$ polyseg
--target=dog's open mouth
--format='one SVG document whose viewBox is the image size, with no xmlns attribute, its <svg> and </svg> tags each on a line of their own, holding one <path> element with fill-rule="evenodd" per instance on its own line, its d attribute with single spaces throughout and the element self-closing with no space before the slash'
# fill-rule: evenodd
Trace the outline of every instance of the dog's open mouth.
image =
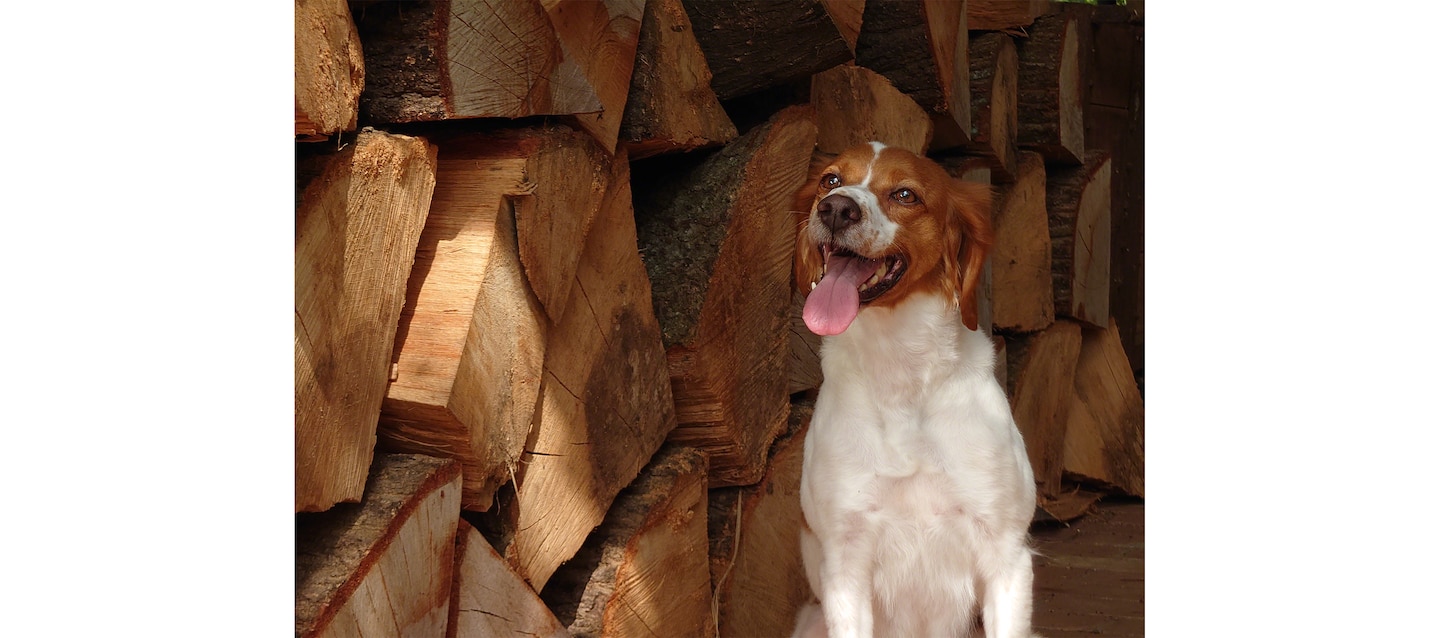
<svg viewBox="0 0 1440 638">
<path fill-rule="evenodd" d="M 848 249 L 824 242 L 818 246 L 823 260 L 822 278 L 817 282 L 813 282 L 803 313 L 807 326 L 818 335 L 834 335 L 843 332 L 855 318 L 862 304 L 871 302 L 892 289 L 905 272 L 907 264 L 902 254 L 894 254 L 876 258 L 863 257 Z"/>
</svg>

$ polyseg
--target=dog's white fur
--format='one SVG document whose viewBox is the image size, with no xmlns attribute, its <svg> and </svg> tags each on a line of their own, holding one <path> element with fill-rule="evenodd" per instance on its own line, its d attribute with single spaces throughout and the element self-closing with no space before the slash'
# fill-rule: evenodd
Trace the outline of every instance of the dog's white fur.
<svg viewBox="0 0 1440 638">
<path fill-rule="evenodd" d="M 1032 606 L 1032 558 L 1026 535 L 1036 505 L 1032 470 L 1003 391 L 993 373 L 994 349 L 987 335 L 966 328 L 953 301 L 927 291 L 909 295 L 892 307 L 864 307 L 845 332 L 824 338 L 821 352 L 823 377 L 804 450 L 800 500 L 808 529 L 801 531 L 801 546 L 808 579 L 821 604 L 800 610 L 794 636 L 867 637 L 970 636 L 981 617 L 986 638 L 1029 637 Z"/>
</svg>

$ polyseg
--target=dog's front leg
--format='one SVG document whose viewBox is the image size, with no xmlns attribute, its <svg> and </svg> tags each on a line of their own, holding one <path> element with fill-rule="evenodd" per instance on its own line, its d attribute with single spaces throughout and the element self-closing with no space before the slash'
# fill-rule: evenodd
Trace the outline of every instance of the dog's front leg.
<svg viewBox="0 0 1440 638">
<path fill-rule="evenodd" d="M 986 583 L 983 604 L 983 622 L 986 638 L 1031 638 L 1031 632 L 1033 568 L 1031 551 L 1025 547 L 1019 547 L 997 572 L 996 576 Z"/>
<path fill-rule="evenodd" d="M 821 570 L 822 589 L 821 602 L 830 638 L 871 638 L 874 633 L 874 621 L 872 603 L 872 570 L 875 547 L 873 538 L 861 521 L 854 521 L 846 531 L 826 545 Z"/>
</svg>

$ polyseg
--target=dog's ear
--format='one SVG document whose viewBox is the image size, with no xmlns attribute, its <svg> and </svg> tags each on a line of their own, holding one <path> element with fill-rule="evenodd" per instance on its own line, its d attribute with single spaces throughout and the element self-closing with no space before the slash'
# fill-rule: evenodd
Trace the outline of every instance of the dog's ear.
<svg viewBox="0 0 1440 638">
<path fill-rule="evenodd" d="M 954 303 L 959 307 L 963 323 L 971 330 L 978 330 L 978 292 L 985 260 L 993 241 L 990 217 L 992 204 L 991 188 L 982 184 L 951 180 L 949 191 L 945 253 L 944 257 L 945 275 L 942 284 Z"/>
<path fill-rule="evenodd" d="M 809 240 L 808 224 L 816 193 L 815 181 L 813 180 L 800 188 L 794 196 L 791 208 L 791 214 L 796 232 L 796 241 L 794 265 L 795 284 L 802 294 L 808 296 L 811 283 L 819 280 L 823 265 L 819 252 Z"/>
</svg>

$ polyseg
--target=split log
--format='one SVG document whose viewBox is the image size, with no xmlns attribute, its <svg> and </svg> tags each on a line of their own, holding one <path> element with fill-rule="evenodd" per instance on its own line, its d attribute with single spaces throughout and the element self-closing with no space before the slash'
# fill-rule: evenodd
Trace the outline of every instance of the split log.
<svg viewBox="0 0 1440 638">
<path fill-rule="evenodd" d="M 573 117 L 579 127 L 589 133 L 610 153 L 615 150 L 629 94 L 645 0 L 541 0 L 550 18 L 566 62 L 573 62 L 593 90 L 603 109 L 600 113 L 577 113 Z"/>
<path fill-rule="evenodd" d="M 812 76 L 811 101 L 816 110 L 817 139 L 819 151 L 837 154 L 854 145 L 877 141 L 922 155 L 926 154 L 933 131 L 933 125 L 927 113 L 909 97 L 898 90 L 884 76 L 863 67 L 842 65 Z"/>
<path fill-rule="evenodd" d="M 1095 504 L 1103 497 L 1104 493 L 1077 488 L 1065 488 L 1060 494 L 1053 496 L 1041 495 L 1037 497 L 1037 506 L 1034 521 L 1039 522 L 1067 522 L 1081 517 L 1091 512 Z"/>
<path fill-rule="evenodd" d="M 1065 431 L 1074 394 L 1074 379 L 1081 343 L 1081 326 L 1077 323 L 1061 319 L 1042 332 L 1007 338 L 1007 388 L 1015 421 L 1023 436 L 1041 498 L 1057 498 L 1061 493 Z"/>
<path fill-rule="evenodd" d="M 753 2 L 741 0 L 681 0 L 694 28 L 694 34 L 713 74 L 711 85 L 720 100 L 726 100 L 808 76 L 849 60 L 854 56 L 820 0 L 795 0 L 791 2 Z"/>
<path fill-rule="evenodd" d="M 601 112 L 605 106 L 579 61 L 569 58 L 540 0 L 509 0 L 501 3 L 482 0 L 416 0 L 366 5 L 356 20 L 364 46 L 366 81 L 361 98 L 362 115 L 369 121 L 390 123 L 483 117 L 517 117 Z"/>
<path fill-rule="evenodd" d="M 928 112 L 941 116 L 933 118 L 937 140 L 960 145 L 970 142 L 971 132 L 968 35 L 965 17 L 966 0 L 878 0 L 866 4 L 855 54 L 856 64 L 872 69 L 890 79 L 898 89 L 911 97 Z M 935 143 L 936 150 L 945 147 Z"/>
<path fill-rule="evenodd" d="M 456 560 L 447 638 L 484 638 L 519 635 L 541 638 L 568 638 L 569 634 L 555 616 L 528 584 L 511 570 L 504 560 L 470 524 L 461 519 L 456 539 Z"/>
<path fill-rule="evenodd" d="M 716 612 L 720 636 L 785 636 L 794 628 L 797 610 L 813 599 L 799 550 L 799 535 L 804 523 L 800 502 L 800 484 L 804 443 L 814 405 L 794 403 L 786 431 L 772 447 L 764 476 L 756 485 L 711 490 L 709 511 L 710 547 L 710 574 L 715 583 Z"/>
<path fill-rule="evenodd" d="M 995 326 L 1001 330 L 1017 332 L 1031 332 L 1045 329 L 1055 318 L 1054 286 L 1051 274 L 1052 248 L 1046 194 L 1046 168 L 1041 155 L 1026 151 L 1019 154 L 1016 181 L 1001 190 L 994 218 L 994 240 L 990 261 L 994 269 L 995 304 L 994 313 Z"/>
<path fill-rule="evenodd" d="M 686 151 L 727 143 L 737 136 L 737 131 L 711 88 L 711 71 L 696 40 L 693 28 L 680 0 L 647 0 L 640 32 L 635 63 L 619 137 L 633 160 L 667 152 Z"/>
<path fill-rule="evenodd" d="M 1046 198 L 1052 247 L 1052 276 L 1056 314 L 1075 318 L 1097 328 L 1107 327 L 1109 320 L 1111 219 L 1111 157 L 1107 151 L 1091 151 L 1082 167 L 1051 171 L 1047 181 Z"/>
<path fill-rule="evenodd" d="M 547 328 L 545 318 L 563 310 L 578 256 L 574 250 L 547 250 L 550 245 L 575 245 L 582 241 L 606 186 L 601 170 L 604 152 L 582 132 L 558 129 L 512 131 L 443 144 L 434 205 L 417 253 L 395 349 L 396 372 L 385 399 L 380 436 L 389 449 L 452 457 L 465 463 L 465 508 L 483 511 L 490 508 L 495 490 L 513 477 L 530 428 L 540 389 Z"/>
<path fill-rule="evenodd" d="M 1018 124 L 1017 105 L 1017 86 L 1018 60 L 1014 42 L 1009 36 L 998 33 L 984 33 L 970 40 L 970 93 L 972 101 L 973 139 L 968 149 L 991 160 L 1001 182 L 1014 182 L 1017 171 L 1016 133 Z"/>
<path fill-rule="evenodd" d="M 961 180 L 993 185 L 996 172 L 992 169 L 989 161 L 984 157 L 960 155 L 936 158 L 937 162 L 949 172 L 951 176 Z"/>
<path fill-rule="evenodd" d="M 969 0 L 968 13 L 969 29 L 974 30 L 1001 31 L 1018 30 L 1032 24 L 1036 18 L 1046 14 L 1051 4 L 1050 0 Z"/>
<path fill-rule="evenodd" d="M 1018 72 L 1017 76 L 1018 122 L 1016 136 L 1019 146 L 1042 153 L 1048 161 L 1074 165 L 1081 164 L 1085 155 L 1083 112 L 1084 104 L 1082 68 L 1081 25 L 1075 12 L 1061 12 L 1042 16 L 1036 19 L 1028 37 L 1017 44 Z"/>
<path fill-rule="evenodd" d="M 296 626 L 296 637 L 401 635 L 439 638 L 445 635 L 449 611 L 457 524 L 459 517 L 460 466 L 456 462 L 418 455 L 378 454 L 370 471 L 368 484 L 360 504 L 341 504 L 324 513 L 296 515 Z"/>
<path fill-rule="evenodd" d="M 788 312 L 790 322 L 788 380 L 789 378 L 788 393 L 793 394 L 819 388 L 823 380 L 819 354 L 822 338 L 811 331 L 806 325 L 803 318 L 805 295 L 796 289 L 792 294 L 791 304 Z"/>
<path fill-rule="evenodd" d="M 1084 333 L 1075 375 L 1075 397 L 1069 412 L 1064 449 L 1064 471 L 1084 480 L 1114 487 L 1132 496 L 1144 497 L 1144 412 L 1143 401 L 1122 345 L 1116 321 L 1112 319 L 1107 329 L 1086 329 Z"/>
<path fill-rule="evenodd" d="M 389 358 L 418 241 L 428 213 L 435 184 L 436 148 L 420 138 L 365 131 L 347 149 L 319 161 L 326 164 L 301 192 L 296 213 L 295 278 L 295 511 L 322 511 L 339 502 L 360 500 L 375 444 L 376 424 L 389 375 Z"/>
<path fill-rule="evenodd" d="M 682 636 L 714 638 L 715 634 L 711 614 L 711 584 L 707 561 L 707 466 L 704 454 L 694 449 L 669 446 L 662 449 L 631 485 L 619 494 L 601 526 L 594 531 L 576 557 L 558 571 L 541 594 L 574 637 Z"/>
<path fill-rule="evenodd" d="M 365 72 L 360 39 L 347 4 L 344 0 L 295 0 L 295 135 L 314 139 L 356 129 L 359 97 L 364 86 Z"/>
<path fill-rule="evenodd" d="M 789 107 L 693 168 L 661 183 L 636 204 L 640 243 L 654 291 L 655 308 L 664 338 L 679 425 L 670 440 L 706 451 L 710 456 L 712 487 L 753 483 L 762 475 L 765 450 L 784 424 L 788 408 L 786 364 L 789 350 L 787 313 L 792 296 L 792 265 L 795 225 L 789 210 L 807 172 L 816 134 L 812 108 Z"/>
<path fill-rule="evenodd" d="M 866 0 L 820 0 L 825 8 L 853 55 L 861 27 Z"/>
<path fill-rule="evenodd" d="M 652 306 L 650 284 L 638 253 L 630 187 L 629 162 L 622 149 L 610 166 L 597 223 L 585 242 L 571 294 L 570 307 L 562 320 L 549 326 L 540 404 L 514 492 L 500 502 L 501 533 L 497 547 L 519 574 L 540 591 L 557 567 L 575 554 L 593 528 L 600 523 L 616 494 L 632 481 L 675 426 L 675 412 L 660 333 Z"/>
</svg>

